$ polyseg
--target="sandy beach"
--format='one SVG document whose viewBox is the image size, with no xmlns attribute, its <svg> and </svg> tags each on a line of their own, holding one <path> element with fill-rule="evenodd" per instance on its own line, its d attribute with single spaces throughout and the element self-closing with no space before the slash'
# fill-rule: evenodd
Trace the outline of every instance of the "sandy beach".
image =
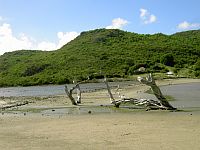
<svg viewBox="0 0 200 150">
<path fill-rule="evenodd" d="M 0 145 L 1 149 L 8 150 L 60 150 L 68 149 L 73 150 L 81 149 L 86 150 L 92 150 L 96 149 L 99 150 L 106 149 L 110 150 L 114 149 L 131 150 L 135 149 L 138 150 L 156 150 L 154 149 L 163 150 L 175 149 L 178 150 L 186 150 L 190 149 L 195 150 L 200 150 L 200 112 L 180 111 L 175 112 L 158 110 L 156 111 L 151 111 L 139 110 L 128 112 L 95 113 L 92 110 L 91 113 L 60 115 L 47 115 L 39 113 L 30 113 L 25 111 L 29 107 L 42 107 L 42 106 L 51 108 L 62 107 L 73 107 L 66 95 L 54 95 L 56 96 L 42 97 L 32 97 L 6 98 L 0 99 L 1 103 L 8 101 L 21 99 L 31 101 L 28 105 L 24 106 L 18 108 L 20 113 L 6 113 L 5 111 L 1 111 L 0 118 Z M 85 106 L 111 105 L 106 90 L 101 90 L 95 92 L 83 93 L 82 97 L 83 97 L 81 106 L 75 106 L 75 108 L 80 109 Z M 140 97 L 140 94 L 149 89 L 149 87 L 142 85 L 131 85 L 121 89 L 121 93 L 128 97 Z M 196 82 L 200 82 L 200 79 L 178 79 L 174 80 L 165 80 L 157 81 L 157 85 L 167 85 Z"/>
</svg>

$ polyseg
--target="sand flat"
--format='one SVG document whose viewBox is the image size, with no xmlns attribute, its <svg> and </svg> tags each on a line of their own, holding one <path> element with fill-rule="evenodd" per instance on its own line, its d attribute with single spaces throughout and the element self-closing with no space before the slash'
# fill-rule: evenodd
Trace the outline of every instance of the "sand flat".
<svg viewBox="0 0 200 150">
<path fill-rule="evenodd" d="M 83 115 L 72 115 L 59 117 L 51 116 L 5 116 L 1 117 L 0 130 L 0 145 L 4 150 L 39 149 L 45 150 L 66 149 L 100 149 L 136 149 L 147 150 L 160 149 L 167 150 L 171 149 L 182 150 L 186 150 L 190 149 L 195 150 L 200 150 L 199 138 L 200 132 L 200 114 L 191 115 L 190 113 L 162 112 L 140 112 L 142 113 L 110 114 L 101 114 L 95 115 L 91 114 Z"/>
<path fill-rule="evenodd" d="M 138 110 L 140 111 L 109 113 L 90 113 L 72 115 L 68 114 L 62 115 L 43 115 L 39 113 L 25 114 L 21 113 L 17 114 L 9 113 L 0 113 L 0 148 L 6 150 L 61 150 L 65 149 L 74 150 L 103 150 L 101 149 L 110 150 L 114 149 L 129 150 L 135 149 L 144 150 L 156 150 L 154 149 L 165 150 L 173 149 L 180 150 L 186 150 L 190 149 L 195 150 L 200 150 L 200 112 L 180 111 L 176 112 L 164 111 L 152 111 Z M 109 104 L 109 99 L 106 90 L 89 93 L 83 93 L 83 105 L 88 105 Z M 65 106 L 72 106 L 66 96 L 62 95 L 38 100 L 34 103 L 30 103 L 29 106 L 38 106 L 42 105 L 50 107 L 67 105 Z M 145 91 L 148 87 L 141 85 L 137 86 L 133 85 L 121 90 L 127 97 L 135 97 L 139 93 Z M 160 85 L 187 83 L 196 82 L 200 82 L 200 80 L 190 80 L 182 79 L 180 80 L 168 80 L 156 82 Z"/>
</svg>

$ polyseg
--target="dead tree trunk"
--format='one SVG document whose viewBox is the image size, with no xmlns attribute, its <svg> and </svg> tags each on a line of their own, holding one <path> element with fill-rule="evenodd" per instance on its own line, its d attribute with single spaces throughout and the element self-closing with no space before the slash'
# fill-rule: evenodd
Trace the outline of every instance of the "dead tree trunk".
<svg viewBox="0 0 200 150">
<path fill-rule="evenodd" d="M 168 109 L 176 109 L 171 105 L 169 103 L 163 95 L 160 89 L 156 84 L 154 78 L 153 79 L 152 74 L 150 74 L 145 78 L 147 79 L 145 79 L 141 77 L 136 78 L 138 79 L 138 81 L 151 87 L 152 90 L 154 94 L 157 98 L 161 104 L 163 106 L 167 108 Z"/>
<path fill-rule="evenodd" d="M 107 78 L 104 78 L 104 82 L 106 85 L 110 99 L 111 104 L 114 104 L 116 106 L 114 107 L 119 107 L 120 104 L 117 103 L 114 98 L 110 88 L 107 81 Z"/>
<path fill-rule="evenodd" d="M 140 77 L 138 77 L 138 81 L 147 85 L 151 86 L 154 93 L 158 99 L 160 101 L 149 99 L 145 99 L 127 98 L 123 98 L 122 96 L 120 100 L 115 100 L 113 94 L 111 92 L 110 88 L 106 79 L 104 81 L 106 85 L 108 91 L 109 97 L 110 95 L 111 104 L 113 104 L 116 106 L 114 107 L 119 107 L 120 104 L 127 104 L 125 103 L 133 104 L 139 106 L 144 106 L 148 108 L 149 109 L 171 109 L 169 110 L 175 109 L 174 107 L 170 105 L 166 99 L 162 94 L 159 88 L 156 84 L 150 73 L 146 80 Z M 117 93 L 120 95 L 122 95 L 119 92 Z"/>
<path fill-rule="evenodd" d="M 81 92 L 80 87 L 78 82 L 76 85 L 69 90 L 68 89 L 67 85 L 65 85 L 65 91 L 67 95 L 71 101 L 73 105 L 78 105 L 76 104 L 81 103 Z M 77 99 L 75 100 L 76 99 L 72 96 L 73 92 L 76 88 L 77 90 Z"/>
</svg>

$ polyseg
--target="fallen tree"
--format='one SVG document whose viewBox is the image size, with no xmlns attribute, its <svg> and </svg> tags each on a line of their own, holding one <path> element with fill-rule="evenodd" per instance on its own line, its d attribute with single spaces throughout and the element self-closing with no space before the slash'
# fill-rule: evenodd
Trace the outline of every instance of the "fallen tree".
<svg viewBox="0 0 200 150">
<path fill-rule="evenodd" d="M 137 80 L 142 83 L 147 85 L 150 86 L 154 94 L 157 98 L 159 100 L 145 99 L 127 98 L 121 96 L 121 95 L 118 91 L 118 94 L 121 99 L 119 100 L 115 100 L 113 95 L 111 91 L 107 81 L 105 77 L 104 84 L 105 82 L 106 86 L 108 91 L 108 93 L 110 97 L 111 104 L 114 104 L 116 108 L 117 107 L 118 107 L 122 104 L 127 104 L 127 103 L 139 106 L 144 106 L 148 109 L 164 109 L 169 110 L 173 110 L 177 109 L 175 108 L 171 105 L 169 103 L 163 95 L 160 89 L 156 84 L 154 79 L 153 78 L 151 74 L 149 74 L 146 78 L 138 77 Z"/>
</svg>

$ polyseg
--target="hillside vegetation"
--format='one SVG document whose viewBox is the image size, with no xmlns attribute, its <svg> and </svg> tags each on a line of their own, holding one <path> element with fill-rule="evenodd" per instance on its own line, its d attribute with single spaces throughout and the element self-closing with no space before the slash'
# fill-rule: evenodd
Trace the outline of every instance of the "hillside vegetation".
<svg viewBox="0 0 200 150">
<path fill-rule="evenodd" d="M 109 77 L 121 77 L 126 78 L 136 74 L 147 72 L 157 73 L 165 73 L 172 70 L 177 75 L 183 77 L 187 77 L 200 78 L 200 30 L 196 30 L 177 33 L 172 35 L 165 35 L 160 33 L 151 35 L 147 34 L 138 34 L 115 29 L 97 29 L 90 31 L 81 33 L 76 39 L 65 45 L 61 49 L 49 52 L 45 51 L 38 51 L 24 50 L 6 53 L 0 56 L 0 86 L 23 86 L 49 84 L 60 84 L 69 83 L 73 80 L 84 80 L 90 77 L 90 79 L 95 79 L 102 78 L 105 74 Z M 146 69 L 142 72 L 137 69 L 142 67 Z"/>
</svg>

